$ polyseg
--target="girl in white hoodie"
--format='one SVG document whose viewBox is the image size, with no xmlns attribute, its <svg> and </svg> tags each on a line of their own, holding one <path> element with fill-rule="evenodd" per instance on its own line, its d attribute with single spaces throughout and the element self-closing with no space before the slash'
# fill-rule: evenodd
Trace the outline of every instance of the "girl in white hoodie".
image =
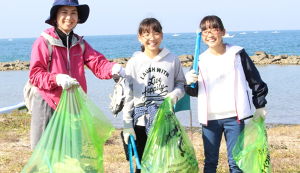
<svg viewBox="0 0 300 173">
<path fill-rule="evenodd" d="M 239 135 L 244 127 L 244 120 L 253 116 L 266 116 L 265 106 L 267 102 L 265 98 L 268 92 L 267 86 L 262 80 L 257 69 L 243 48 L 238 46 L 234 46 L 223 43 L 222 37 L 226 32 L 220 18 L 216 16 L 205 16 L 200 23 L 200 28 L 202 32 L 202 39 L 204 43 L 208 45 L 208 49 L 200 55 L 198 64 L 199 74 L 197 75 L 193 69 L 186 74 L 187 86 L 184 88 L 189 95 L 198 97 L 198 118 L 202 126 L 202 135 L 204 147 L 204 153 L 205 157 L 204 170 L 205 173 L 215 173 L 217 168 L 219 155 L 219 148 L 223 133 L 226 141 L 228 160 L 230 172 L 242 172 L 236 164 L 232 156 L 232 150 L 236 142 Z M 196 82 L 196 87 L 194 88 L 189 85 Z"/>
<path fill-rule="evenodd" d="M 179 58 L 173 54 L 166 48 L 160 48 L 160 45 L 163 39 L 162 27 L 158 20 L 154 18 L 147 18 L 141 21 L 138 31 L 138 39 L 142 46 L 142 51 L 135 52 L 132 57 L 128 62 L 126 66 L 126 79 L 128 84 L 126 88 L 125 98 L 125 102 L 123 110 L 123 114 L 124 128 L 123 132 L 125 143 L 127 143 L 130 134 L 134 136 L 136 140 L 139 158 L 142 159 L 142 156 L 146 142 L 148 132 L 150 128 L 156 112 L 159 106 L 167 96 L 171 98 L 174 105 L 184 94 L 184 89 L 185 79 Z M 137 170 L 138 173 L 141 170 Z"/>
</svg>

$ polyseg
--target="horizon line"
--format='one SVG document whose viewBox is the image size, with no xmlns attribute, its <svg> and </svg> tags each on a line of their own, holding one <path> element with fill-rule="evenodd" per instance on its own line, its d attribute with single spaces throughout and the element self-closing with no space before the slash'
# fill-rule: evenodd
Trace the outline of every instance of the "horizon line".
<svg viewBox="0 0 300 173">
<path fill-rule="evenodd" d="M 275 31 L 300 31 L 300 29 L 283 29 L 281 30 L 229 30 L 225 31 L 228 33 L 229 32 L 263 32 L 272 31 L 270 32 Z M 85 37 L 96 36 L 114 36 L 131 35 L 136 35 L 136 33 L 132 34 L 127 33 L 125 34 L 110 34 L 94 35 L 80 35 Z M 5 39 L 3 40 L 9 39 L 7 40 L 14 39 L 23 39 L 38 38 L 36 37 L 5 37 L 1 38 L 0 36 L 0 40 Z M 195 32 L 163 32 L 163 34 L 188 34 L 193 33 Z"/>
</svg>

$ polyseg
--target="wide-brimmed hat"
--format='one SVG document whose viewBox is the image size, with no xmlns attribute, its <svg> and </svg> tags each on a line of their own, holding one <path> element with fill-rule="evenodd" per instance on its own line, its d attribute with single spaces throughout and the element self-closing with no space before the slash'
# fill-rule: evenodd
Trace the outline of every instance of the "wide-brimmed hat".
<svg viewBox="0 0 300 173">
<path fill-rule="evenodd" d="M 53 20 L 56 16 L 57 11 L 59 7 L 64 6 L 73 6 L 77 7 L 78 12 L 78 16 L 79 20 L 78 23 L 84 23 L 87 19 L 89 15 L 89 6 L 85 4 L 79 5 L 78 0 L 55 0 L 50 11 L 50 16 L 46 21 L 45 19 L 45 23 L 49 24 L 54 26 L 54 20 Z"/>
</svg>

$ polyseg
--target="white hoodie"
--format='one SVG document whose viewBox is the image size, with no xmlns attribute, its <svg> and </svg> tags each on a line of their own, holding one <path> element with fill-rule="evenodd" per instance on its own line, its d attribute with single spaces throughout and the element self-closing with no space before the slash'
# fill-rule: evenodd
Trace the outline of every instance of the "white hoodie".
<svg viewBox="0 0 300 173">
<path fill-rule="evenodd" d="M 199 58 L 199 69 L 198 112 L 198 116 L 199 122 L 206 125 L 208 120 L 212 120 L 221 119 L 238 116 L 238 119 L 243 119 L 253 114 L 254 110 L 255 110 L 250 97 L 251 93 L 248 83 L 246 79 L 241 62 L 241 58 L 239 54 L 243 48 L 238 46 L 234 46 L 226 45 L 226 51 L 223 55 L 217 56 L 211 54 L 208 50 L 201 54 Z"/>
</svg>

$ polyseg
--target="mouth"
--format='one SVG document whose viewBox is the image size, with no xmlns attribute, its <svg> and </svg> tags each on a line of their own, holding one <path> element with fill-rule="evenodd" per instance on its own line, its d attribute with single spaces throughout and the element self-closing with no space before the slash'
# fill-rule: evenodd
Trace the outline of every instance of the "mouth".
<svg viewBox="0 0 300 173">
<path fill-rule="evenodd" d="M 73 22 L 67 21 L 63 22 L 65 23 L 65 25 L 69 26 L 73 25 Z"/>
<path fill-rule="evenodd" d="M 209 43 L 214 43 L 218 40 L 216 38 L 212 37 L 205 40 Z"/>
<path fill-rule="evenodd" d="M 152 47 L 156 47 L 157 43 L 155 42 L 151 42 L 147 44 Z"/>
</svg>

